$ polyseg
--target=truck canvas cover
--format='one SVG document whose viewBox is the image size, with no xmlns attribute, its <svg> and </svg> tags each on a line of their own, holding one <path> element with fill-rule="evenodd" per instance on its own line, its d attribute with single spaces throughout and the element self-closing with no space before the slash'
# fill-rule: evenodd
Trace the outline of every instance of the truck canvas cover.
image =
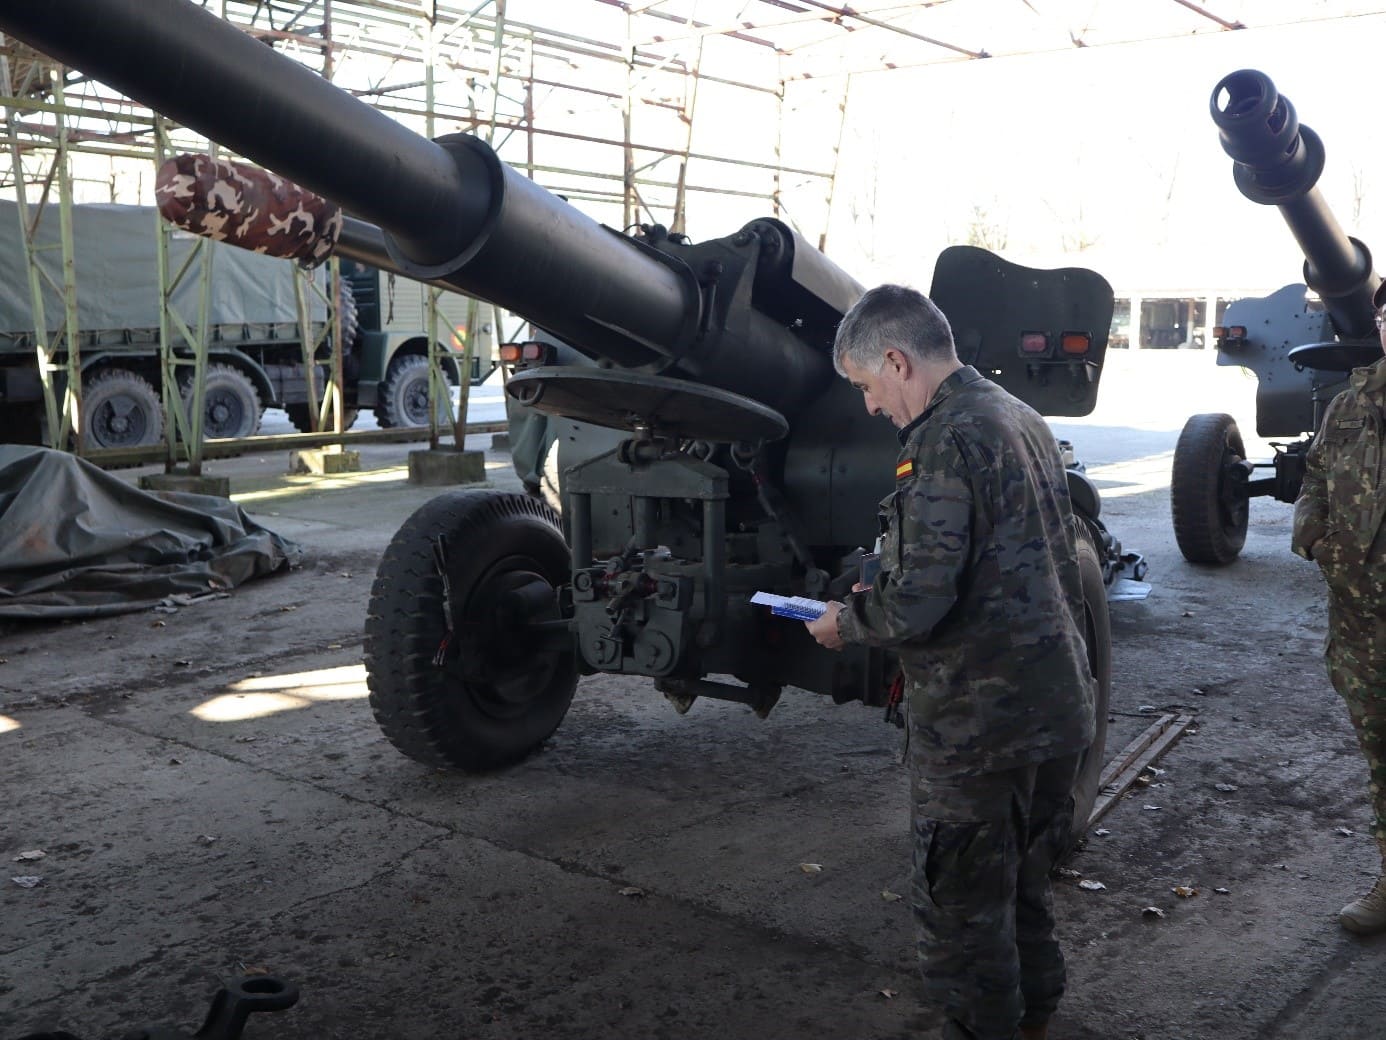
<svg viewBox="0 0 1386 1040">
<path fill-rule="evenodd" d="M 112 330 L 157 329 L 160 318 L 157 258 L 158 215 L 155 207 L 97 204 L 74 205 L 72 215 L 78 330 L 84 334 Z M 291 262 L 209 241 L 213 256 L 209 320 L 215 325 L 262 325 L 297 322 Z M 17 203 L 0 199 L 0 332 L 12 338 L 34 334 L 29 284 Z M 63 325 L 61 296 L 50 283 L 62 285 L 59 218 L 56 208 L 49 206 L 36 229 L 34 254 L 42 272 L 44 314 L 50 335 Z M 195 327 L 199 300 L 198 260 L 172 294 L 172 308 L 191 327 Z M 200 239 L 186 233 L 174 231 L 169 240 L 170 273 L 177 274 Z M 309 292 L 310 321 L 325 321 L 326 307 L 317 293 Z M 320 285 L 326 285 L 325 270 L 316 275 Z M 29 207 L 30 221 L 38 207 Z"/>
</svg>

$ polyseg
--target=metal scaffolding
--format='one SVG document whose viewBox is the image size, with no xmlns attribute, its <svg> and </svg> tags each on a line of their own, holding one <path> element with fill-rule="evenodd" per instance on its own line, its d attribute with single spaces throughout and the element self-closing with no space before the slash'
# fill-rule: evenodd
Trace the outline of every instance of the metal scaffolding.
<svg viewBox="0 0 1386 1040">
<path fill-rule="evenodd" d="M 689 225 L 690 197 L 725 203 L 737 200 L 792 218 L 784 202 L 788 182 L 830 182 L 832 170 L 786 164 L 775 136 L 727 155 L 699 148 L 696 128 L 700 92 L 755 93 L 770 123 L 784 111 L 783 85 L 773 81 L 773 47 L 764 82 L 739 81 L 706 71 L 707 33 L 683 40 L 693 57 L 642 40 L 654 18 L 604 4 L 592 5 L 608 25 L 620 21 L 620 42 L 508 19 L 506 0 L 491 0 L 469 9 L 429 0 L 310 0 L 303 2 L 216 0 L 220 16 L 427 136 L 466 131 L 485 137 L 510 164 L 611 224 L 662 223 L 680 231 Z M 8 169 L 0 172 L 0 188 L 12 192 L 32 226 L 47 219 L 68 225 L 74 199 L 148 203 L 158 162 L 177 151 L 209 152 L 216 146 L 11 40 L 3 48 Z M 160 234 L 162 307 L 158 393 L 167 416 L 165 463 L 171 468 L 183 457 L 198 471 L 207 328 L 205 305 L 194 328 L 168 309 L 172 286 L 200 277 L 204 303 L 211 274 L 207 261 L 169 270 Z M 35 346 L 43 386 L 46 442 L 82 450 L 82 365 L 70 233 L 63 240 L 65 281 L 58 287 L 66 321 L 45 313 L 33 263 Z M 428 325 L 432 329 L 431 440 L 436 446 L 440 416 L 459 444 L 465 425 L 467 380 L 455 414 L 443 369 L 444 354 L 460 355 L 460 371 L 471 373 L 471 334 L 488 316 L 474 305 L 462 340 L 454 327 L 440 335 L 436 291 L 428 300 Z M 344 432 L 340 350 L 333 346 L 329 381 L 309 414 L 314 428 Z M 765 49 L 760 41 L 739 40 L 737 45 Z"/>
</svg>

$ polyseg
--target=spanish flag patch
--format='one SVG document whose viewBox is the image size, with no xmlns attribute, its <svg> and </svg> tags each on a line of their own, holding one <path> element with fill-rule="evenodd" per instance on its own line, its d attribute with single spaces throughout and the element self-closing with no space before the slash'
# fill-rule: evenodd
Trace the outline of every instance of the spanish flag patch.
<svg viewBox="0 0 1386 1040">
<path fill-rule="evenodd" d="M 912 476 L 913 472 L 913 464 L 912 460 L 905 460 L 896 466 L 895 475 L 897 480 L 903 480 Z"/>
</svg>

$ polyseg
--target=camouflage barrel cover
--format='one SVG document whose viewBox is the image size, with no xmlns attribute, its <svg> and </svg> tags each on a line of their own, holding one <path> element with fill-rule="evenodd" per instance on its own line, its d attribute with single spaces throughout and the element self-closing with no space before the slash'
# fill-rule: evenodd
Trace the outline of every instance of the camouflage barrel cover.
<svg viewBox="0 0 1386 1040">
<path fill-rule="evenodd" d="M 338 205 L 265 169 L 204 154 L 182 154 L 166 160 L 158 169 L 155 191 L 160 213 L 171 223 L 197 235 L 233 244 L 252 251 L 294 260 L 306 267 L 314 267 L 330 257 L 342 229 L 343 215 Z"/>
</svg>

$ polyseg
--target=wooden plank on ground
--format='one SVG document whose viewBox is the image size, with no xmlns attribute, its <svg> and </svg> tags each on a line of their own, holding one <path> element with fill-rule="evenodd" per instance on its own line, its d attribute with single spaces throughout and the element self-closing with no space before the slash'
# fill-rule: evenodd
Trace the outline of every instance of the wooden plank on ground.
<svg viewBox="0 0 1386 1040">
<path fill-rule="evenodd" d="M 1148 766 L 1152 764 L 1179 739 L 1194 721 L 1194 715 L 1168 713 L 1162 715 L 1107 764 L 1100 777 L 1098 795 L 1085 826 L 1085 831 L 1092 828 L 1108 812 Z"/>
</svg>

